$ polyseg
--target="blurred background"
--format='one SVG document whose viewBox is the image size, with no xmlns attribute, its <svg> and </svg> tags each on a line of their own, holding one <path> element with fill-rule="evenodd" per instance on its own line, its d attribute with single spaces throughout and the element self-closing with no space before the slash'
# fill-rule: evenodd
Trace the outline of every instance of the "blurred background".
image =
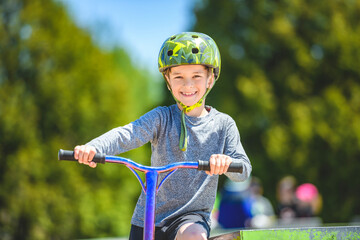
<svg viewBox="0 0 360 240">
<path fill-rule="evenodd" d="M 127 168 L 110 164 L 92 169 L 73 163 L 57 162 L 57 153 L 60 148 L 71 149 L 76 145 L 85 143 L 114 127 L 127 124 L 158 105 L 170 105 L 174 102 L 157 70 L 157 54 L 164 39 L 181 31 L 199 31 L 210 35 L 218 44 L 222 57 L 222 72 L 219 80 L 207 99 L 207 103 L 233 117 L 239 128 L 243 145 L 253 165 L 253 177 L 245 185 L 230 185 L 223 176 L 220 183 L 217 206 L 214 211 L 215 228 L 298 226 L 305 217 L 315 218 L 314 225 L 349 225 L 359 223 L 360 203 L 360 2 L 352 0 L 322 1 L 211 0 L 183 1 L 137 1 L 13 0 L 0 0 L 0 239 L 71 239 L 127 236 L 132 212 L 141 188 L 137 180 Z M 247 208 L 243 215 L 243 225 L 230 226 L 221 221 L 221 211 L 226 201 L 233 203 L 237 201 Z M 149 164 L 150 146 L 146 145 L 123 155 L 143 164 Z M 255 222 L 256 212 L 268 217 Z M 304 205 L 307 211 L 298 211 Z"/>
</svg>

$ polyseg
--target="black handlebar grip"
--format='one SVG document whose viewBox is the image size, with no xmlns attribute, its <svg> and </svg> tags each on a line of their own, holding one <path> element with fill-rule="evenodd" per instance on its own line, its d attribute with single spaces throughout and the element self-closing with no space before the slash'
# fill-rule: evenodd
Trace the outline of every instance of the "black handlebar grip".
<svg viewBox="0 0 360 240">
<path fill-rule="evenodd" d="M 242 173 L 243 171 L 243 163 L 237 162 L 232 162 L 229 167 L 227 171 L 228 172 L 233 172 Z M 198 170 L 206 171 L 210 171 L 210 162 L 208 161 L 198 160 Z"/>
<path fill-rule="evenodd" d="M 58 160 L 76 161 L 79 161 L 74 158 L 74 151 L 72 151 L 60 149 L 58 153 Z M 106 164 L 105 163 L 105 156 L 106 155 L 97 153 L 94 157 L 92 161 L 98 163 Z"/>
</svg>

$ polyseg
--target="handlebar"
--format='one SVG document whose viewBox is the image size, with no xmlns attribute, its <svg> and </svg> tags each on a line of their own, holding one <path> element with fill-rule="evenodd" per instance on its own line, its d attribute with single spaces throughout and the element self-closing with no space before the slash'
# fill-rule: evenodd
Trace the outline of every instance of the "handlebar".
<svg viewBox="0 0 360 240">
<path fill-rule="evenodd" d="M 74 156 L 74 151 L 60 149 L 58 153 L 58 160 L 76 161 L 78 161 Z M 98 163 L 100 163 L 105 164 L 105 160 L 106 156 L 103 154 L 96 153 L 92 161 Z"/>
<path fill-rule="evenodd" d="M 144 166 L 133 161 L 122 157 L 111 156 L 97 153 L 94 157 L 92 161 L 99 163 L 105 164 L 105 162 L 120 163 L 141 171 L 155 170 L 159 172 L 163 172 L 178 168 L 192 168 L 196 169 L 200 171 L 210 171 L 210 165 L 209 161 L 198 160 L 197 162 L 179 162 L 171 164 L 161 167 L 152 167 Z M 58 160 L 77 161 L 74 156 L 74 151 L 64 150 L 60 149 L 58 153 Z M 238 163 L 232 162 L 228 168 L 228 172 L 234 172 L 243 173 L 243 163 Z"/>
<path fill-rule="evenodd" d="M 210 165 L 209 161 L 185 162 L 177 162 L 169 164 L 165 166 L 158 167 L 154 167 L 144 166 L 133 161 L 122 157 L 104 155 L 102 154 L 96 154 L 92 161 L 103 164 L 106 162 L 120 163 L 125 165 L 135 174 L 139 181 L 146 196 L 145 205 L 144 228 L 144 239 L 154 239 L 154 233 L 155 225 L 154 227 L 155 214 L 156 194 L 166 179 L 179 168 L 187 168 L 200 170 L 205 171 L 210 171 Z M 58 153 L 58 159 L 61 160 L 73 161 L 77 161 L 74 156 L 74 151 L 63 150 L 61 148 Z M 237 172 L 242 173 L 243 169 L 242 163 L 231 163 L 228 169 L 228 172 Z M 168 172 L 166 176 L 162 180 L 158 185 L 158 180 L 159 173 L 163 172 Z M 135 170 L 141 171 L 145 173 L 145 182 L 143 181 Z"/>
</svg>

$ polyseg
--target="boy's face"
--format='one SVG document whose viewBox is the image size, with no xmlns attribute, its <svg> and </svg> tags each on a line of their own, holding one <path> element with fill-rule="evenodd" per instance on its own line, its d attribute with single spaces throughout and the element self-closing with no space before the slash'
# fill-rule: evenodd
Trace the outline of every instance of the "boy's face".
<svg viewBox="0 0 360 240">
<path fill-rule="evenodd" d="M 180 66 L 172 67 L 168 75 L 166 78 L 176 99 L 188 106 L 191 106 L 197 103 L 204 95 L 207 89 L 212 87 L 214 80 L 213 74 L 209 74 L 211 73 L 202 65 L 184 65 Z"/>
</svg>

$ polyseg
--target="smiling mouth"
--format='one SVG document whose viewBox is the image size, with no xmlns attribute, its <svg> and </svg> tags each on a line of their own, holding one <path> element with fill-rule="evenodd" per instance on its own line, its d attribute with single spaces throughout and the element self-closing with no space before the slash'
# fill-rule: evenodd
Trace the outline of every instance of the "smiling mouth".
<svg viewBox="0 0 360 240">
<path fill-rule="evenodd" d="M 195 95 L 197 92 L 189 93 L 181 92 L 182 95 L 186 97 L 190 97 Z"/>
</svg>

